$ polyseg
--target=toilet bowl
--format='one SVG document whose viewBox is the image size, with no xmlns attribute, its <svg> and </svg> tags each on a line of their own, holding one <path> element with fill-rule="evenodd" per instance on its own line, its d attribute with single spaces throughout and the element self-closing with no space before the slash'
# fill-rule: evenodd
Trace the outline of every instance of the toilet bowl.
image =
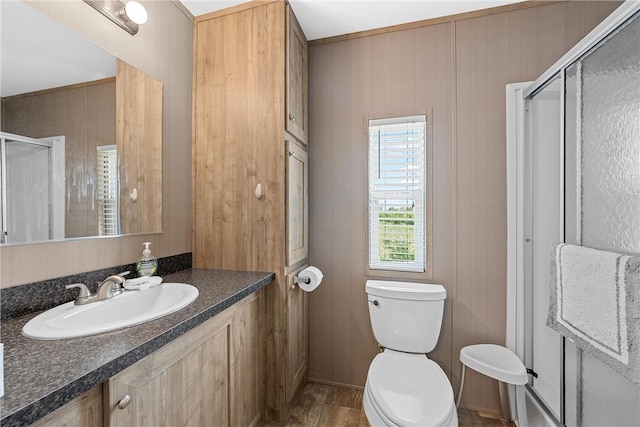
<svg viewBox="0 0 640 427">
<path fill-rule="evenodd" d="M 434 349 L 439 336 L 446 292 L 442 286 L 416 283 L 381 281 L 368 281 L 366 287 L 368 295 L 370 317 L 375 338 L 386 349 L 374 358 L 369 368 L 363 398 L 364 411 L 371 426 L 449 426 L 454 427 L 458 425 L 458 420 L 452 387 L 446 375 L 438 364 L 428 358 L 426 354 Z"/>
<path fill-rule="evenodd" d="M 365 412 L 372 426 L 457 426 L 458 422 L 453 393 L 448 378 L 439 366 L 424 355 L 405 353 L 387 349 L 382 353 L 378 354 L 370 366 L 364 393 Z"/>
</svg>

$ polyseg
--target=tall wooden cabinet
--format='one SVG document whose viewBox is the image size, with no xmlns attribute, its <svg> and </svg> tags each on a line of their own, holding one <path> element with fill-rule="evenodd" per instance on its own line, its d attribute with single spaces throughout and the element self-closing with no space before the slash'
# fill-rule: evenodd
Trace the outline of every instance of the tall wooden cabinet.
<svg viewBox="0 0 640 427">
<path fill-rule="evenodd" d="M 292 291 L 287 275 L 304 265 L 307 257 L 307 79 L 307 43 L 288 5 L 283 0 L 255 1 L 195 18 L 193 142 L 193 267 L 271 271 L 276 273 L 276 279 L 266 290 L 265 348 L 266 352 L 264 419 L 278 423 L 285 422 L 297 392 L 304 383 L 308 358 L 307 297 Z M 295 150 L 295 157 L 288 154 Z"/>
</svg>

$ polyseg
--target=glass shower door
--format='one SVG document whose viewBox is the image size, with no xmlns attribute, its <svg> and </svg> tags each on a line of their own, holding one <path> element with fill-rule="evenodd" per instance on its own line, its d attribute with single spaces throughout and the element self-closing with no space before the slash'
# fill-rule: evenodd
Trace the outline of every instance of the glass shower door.
<svg viewBox="0 0 640 427">
<path fill-rule="evenodd" d="M 65 232 L 65 137 L 61 136 L 36 139 L 8 133 L 0 132 L 0 216 L 1 234 L 0 243 L 22 243 L 64 238 Z"/>
<path fill-rule="evenodd" d="M 566 161 L 565 179 L 567 191 L 565 216 L 566 242 L 619 253 L 640 253 L 640 20 L 637 15 L 565 69 L 565 131 Z M 566 406 L 566 424 L 588 426 L 640 426 L 640 388 L 588 353 L 583 352 L 567 339 L 565 357 Z"/>
<path fill-rule="evenodd" d="M 50 211 L 51 207 L 51 187 L 50 182 L 51 170 L 51 148 L 43 145 L 38 145 L 5 138 L 4 142 L 3 186 L 3 211 L 7 215 L 4 219 L 5 226 L 4 235 L 4 243 L 49 240 L 51 235 Z"/>
<path fill-rule="evenodd" d="M 562 166 L 563 156 L 561 140 L 562 96 L 561 79 L 557 76 L 525 102 L 528 139 L 525 156 L 525 205 L 524 209 L 525 243 L 524 278 L 525 344 L 524 363 L 536 373 L 530 377 L 529 390 L 559 423 L 562 418 L 562 338 L 546 326 L 548 308 L 550 275 L 549 264 L 550 247 L 564 239 L 563 209 Z"/>
</svg>

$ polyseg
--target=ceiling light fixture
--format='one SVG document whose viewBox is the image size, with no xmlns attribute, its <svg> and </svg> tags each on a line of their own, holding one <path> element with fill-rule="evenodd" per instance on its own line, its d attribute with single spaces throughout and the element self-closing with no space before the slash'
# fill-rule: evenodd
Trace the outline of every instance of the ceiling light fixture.
<svg viewBox="0 0 640 427">
<path fill-rule="evenodd" d="M 125 5 L 125 13 L 129 18 L 132 21 L 137 24 L 141 25 L 146 23 L 148 18 L 147 12 L 143 5 L 136 1 L 130 0 Z"/>
<path fill-rule="evenodd" d="M 147 22 L 148 15 L 146 10 L 143 5 L 136 1 L 132 0 L 123 3 L 118 0 L 84 0 L 84 1 L 117 25 L 132 35 L 135 35 L 139 29 L 139 24 L 143 24 Z"/>
</svg>

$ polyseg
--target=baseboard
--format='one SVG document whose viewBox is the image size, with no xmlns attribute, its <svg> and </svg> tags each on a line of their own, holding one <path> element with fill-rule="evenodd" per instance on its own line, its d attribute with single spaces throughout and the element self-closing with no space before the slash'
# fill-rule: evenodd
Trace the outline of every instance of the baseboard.
<svg viewBox="0 0 640 427">
<path fill-rule="evenodd" d="M 359 386 L 348 384 L 337 382 L 313 378 L 308 378 L 307 382 L 322 384 L 328 385 L 359 390 L 364 390 L 364 386 Z"/>
<path fill-rule="evenodd" d="M 487 408 L 470 405 L 460 404 L 459 408 L 478 412 L 479 413 L 485 414 L 492 417 L 495 417 L 502 420 L 504 419 L 500 410 L 489 409 Z"/>
</svg>

